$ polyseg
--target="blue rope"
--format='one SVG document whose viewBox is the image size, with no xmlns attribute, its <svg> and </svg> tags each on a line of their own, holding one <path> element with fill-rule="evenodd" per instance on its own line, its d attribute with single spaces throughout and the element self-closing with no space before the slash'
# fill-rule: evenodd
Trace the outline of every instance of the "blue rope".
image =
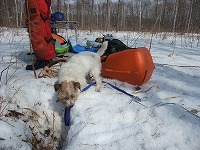
<svg viewBox="0 0 200 150">
<path fill-rule="evenodd" d="M 70 112 L 72 105 L 71 107 L 67 107 L 65 108 L 64 121 L 66 126 L 69 126 L 70 124 Z"/>
<path fill-rule="evenodd" d="M 110 83 L 103 81 L 102 82 L 107 84 L 113 88 L 114 89 L 127 95 L 133 98 L 132 99 L 132 100 L 137 103 L 147 108 L 146 106 L 140 103 L 141 101 L 141 99 L 137 96 L 131 95 L 133 94 L 128 93 L 125 91 L 121 89 L 114 85 L 113 85 Z M 65 125 L 68 126 L 70 125 L 70 111 L 71 107 L 66 107 L 65 110 L 65 119 L 64 117 L 65 121 Z M 81 92 L 83 92 L 87 90 L 92 86 L 96 84 L 96 82 L 94 82 L 88 85 L 83 89 L 82 90 Z"/>
<path fill-rule="evenodd" d="M 88 85 L 83 89 L 82 90 L 81 92 L 83 92 L 87 90 L 92 86 L 96 84 L 96 82 L 94 82 Z"/>
<path fill-rule="evenodd" d="M 102 82 L 107 84 L 116 90 L 121 92 L 131 97 L 135 100 L 137 100 L 138 103 L 138 101 L 141 102 L 141 99 L 139 97 L 132 95 L 121 89 L 116 86 L 113 85 L 107 82 L 103 81 Z"/>
<path fill-rule="evenodd" d="M 69 106 L 71 107 L 67 107 L 65 108 L 64 121 L 66 126 L 69 126 L 70 124 L 70 111 L 73 106 Z M 95 82 L 93 83 L 92 83 L 88 85 L 83 89 L 82 90 L 81 92 L 83 92 L 87 90 L 92 86 L 96 84 Z"/>
<path fill-rule="evenodd" d="M 119 88 L 118 87 L 111 84 L 107 82 L 103 81 L 102 82 L 107 84 L 113 88 L 114 89 L 127 95 L 131 97 L 132 97 L 132 101 L 133 101 L 147 108 L 147 106 L 146 106 L 141 103 L 140 104 L 141 100 L 138 96 L 133 96 L 135 95 L 130 94 L 123 90 Z"/>
</svg>

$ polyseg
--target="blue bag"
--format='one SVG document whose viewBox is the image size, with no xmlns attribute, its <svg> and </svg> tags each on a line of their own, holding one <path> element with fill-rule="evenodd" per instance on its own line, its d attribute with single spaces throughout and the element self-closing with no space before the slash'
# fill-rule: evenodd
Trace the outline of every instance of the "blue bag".
<svg viewBox="0 0 200 150">
<path fill-rule="evenodd" d="M 64 19 L 64 13 L 60 12 L 55 12 L 51 14 L 51 21 L 63 21 Z"/>
<path fill-rule="evenodd" d="M 80 46 L 82 45 L 78 44 L 73 47 L 73 51 L 77 53 L 85 51 L 95 52 L 100 48 L 87 48 L 84 46 Z"/>
</svg>

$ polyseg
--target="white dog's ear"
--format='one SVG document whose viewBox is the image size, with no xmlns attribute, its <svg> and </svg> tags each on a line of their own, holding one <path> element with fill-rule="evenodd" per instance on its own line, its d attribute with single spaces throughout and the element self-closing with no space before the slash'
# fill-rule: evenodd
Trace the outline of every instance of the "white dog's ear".
<svg viewBox="0 0 200 150">
<path fill-rule="evenodd" d="M 78 88 L 80 90 L 81 90 L 81 86 L 79 82 L 74 82 L 74 86 Z"/>
<path fill-rule="evenodd" d="M 61 84 L 57 83 L 55 83 L 54 86 L 55 91 L 58 91 L 61 86 Z"/>
</svg>

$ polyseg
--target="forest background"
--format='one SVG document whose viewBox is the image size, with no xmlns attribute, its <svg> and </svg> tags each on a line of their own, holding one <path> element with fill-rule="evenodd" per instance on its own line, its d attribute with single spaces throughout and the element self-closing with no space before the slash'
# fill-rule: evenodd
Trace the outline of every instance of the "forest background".
<svg viewBox="0 0 200 150">
<path fill-rule="evenodd" d="M 91 33 L 93 29 L 94 30 L 117 31 L 128 31 L 151 32 L 168 32 L 191 33 L 199 33 L 200 29 L 200 0 L 52 0 L 52 4 L 51 9 L 53 13 L 58 11 L 63 12 L 65 16 L 65 20 L 78 21 L 79 23 L 79 29 L 84 30 L 90 30 Z M 25 21 L 24 0 L 0 0 L 0 27 L 14 27 L 20 28 L 25 26 Z"/>
</svg>

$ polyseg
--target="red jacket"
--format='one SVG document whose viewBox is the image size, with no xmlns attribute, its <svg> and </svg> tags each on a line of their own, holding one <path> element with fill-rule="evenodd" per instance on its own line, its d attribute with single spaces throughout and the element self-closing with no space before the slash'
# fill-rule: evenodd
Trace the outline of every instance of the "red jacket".
<svg viewBox="0 0 200 150">
<path fill-rule="evenodd" d="M 31 42 L 35 55 L 38 61 L 47 60 L 49 60 L 56 57 L 54 45 L 52 39 L 50 23 L 49 19 L 50 13 L 50 9 L 51 1 L 49 0 L 26 0 L 27 18 L 26 24 L 28 28 Z"/>
</svg>

